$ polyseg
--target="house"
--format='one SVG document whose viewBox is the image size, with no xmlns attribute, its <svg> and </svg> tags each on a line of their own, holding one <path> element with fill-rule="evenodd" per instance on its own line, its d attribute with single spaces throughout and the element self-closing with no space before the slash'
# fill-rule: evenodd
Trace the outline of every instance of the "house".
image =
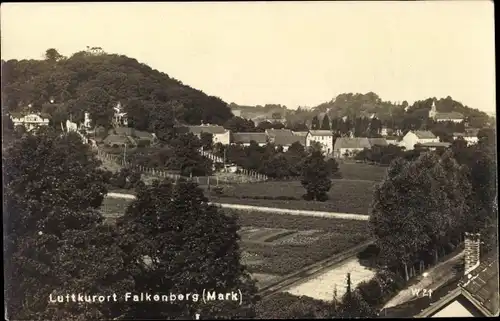
<svg viewBox="0 0 500 321">
<path fill-rule="evenodd" d="M 320 144 L 323 152 L 327 155 L 334 153 L 333 152 L 333 135 L 332 131 L 328 130 L 310 130 L 307 135 L 306 138 L 306 147 L 310 147 L 314 141 Z"/>
<path fill-rule="evenodd" d="M 399 142 L 399 138 L 394 136 L 388 136 L 386 137 L 385 137 L 387 144 L 398 145 Z"/>
<path fill-rule="evenodd" d="M 384 126 L 384 127 L 381 128 L 380 133 L 381 136 L 386 137 L 388 134 L 388 128 Z"/>
<path fill-rule="evenodd" d="M 438 149 L 444 149 L 448 148 L 451 144 L 447 142 L 432 142 L 428 143 L 416 144 L 415 147 L 421 148 L 429 150 L 434 151 Z"/>
<path fill-rule="evenodd" d="M 9 114 L 14 126 L 14 127 L 19 126 L 24 126 L 28 132 L 36 128 L 43 126 L 48 126 L 51 118 L 49 114 L 45 113 L 21 112 L 13 112 Z"/>
<path fill-rule="evenodd" d="M 107 136 L 107 137 L 103 139 L 103 143 L 108 146 L 117 148 L 118 147 L 126 146 L 130 146 L 134 145 L 134 142 L 129 139 L 129 137 L 122 135 L 112 134 Z"/>
<path fill-rule="evenodd" d="M 212 134 L 212 140 L 213 144 L 220 143 L 224 145 L 229 145 L 231 141 L 231 136 L 230 131 L 221 126 L 215 125 L 205 124 L 195 126 L 186 126 L 187 131 L 200 138 L 201 138 L 201 133 L 207 133 Z"/>
<path fill-rule="evenodd" d="M 339 158 L 350 157 L 354 156 L 357 153 L 365 149 L 365 148 L 370 149 L 371 145 L 369 139 L 365 137 L 357 137 L 353 138 L 349 137 L 338 137 L 335 142 L 334 151 L 333 153 L 335 158 Z"/>
<path fill-rule="evenodd" d="M 422 311 L 414 317 L 418 318 L 455 317 L 492 317 L 499 316 L 499 276 L 498 253 L 492 253 L 486 254 L 484 258 L 480 258 L 480 235 L 466 233 L 465 244 L 465 272 L 463 277 L 459 282 L 457 287 Z"/>
<path fill-rule="evenodd" d="M 388 143 L 386 139 L 384 138 L 368 138 L 368 139 L 370 146 L 370 147 L 377 146 L 388 146 Z"/>
<path fill-rule="evenodd" d="M 468 145 L 475 144 L 478 142 L 478 134 L 479 130 L 477 129 L 469 129 L 464 133 L 454 133 L 453 136 L 455 140 L 459 138 L 460 137 L 464 139 L 467 143 Z"/>
<path fill-rule="evenodd" d="M 401 147 L 405 147 L 406 150 L 413 150 L 416 144 L 437 143 L 439 142 L 439 138 L 436 137 L 432 132 L 428 131 L 420 131 L 416 130 L 418 131 L 410 131 L 404 136 L 399 144 Z"/>
<path fill-rule="evenodd" d="M 436 121 L 437 122 L 446 122 L 450 121 L 452 122 L 459 123 L 464 122 L 465 118 L 462 113 L 454 112 L 450 112 L 446 113 L 442 112 L 438 112 L 436 108 L 435 102 L 434 100 L 430 111 L 429 112 L 428 117 Z"/>
<path fill-rule="evenodd" d="M 274 144 L 277 146 L 282 146 L 284 152 L 286 152 L 290 147 L 292 145 L 295 143 L 298 143 L 305 147 L 306 145 L 306 136 L 298 135 L 294 135 L 293 133 L 290 135 L 279 135 L 275 137 Z"/>
<path fill-rule="evenodd" d="M 259 146 L 265 146 L 268 142 L 268 137 L 266 133 L 258 132 L 240 132 L 238 133 L 232 133 L 231 142 L 233 144 L 239 144 L 245 146 L 249 146 L 251 141 L 255 141 Z"/>
</svg>

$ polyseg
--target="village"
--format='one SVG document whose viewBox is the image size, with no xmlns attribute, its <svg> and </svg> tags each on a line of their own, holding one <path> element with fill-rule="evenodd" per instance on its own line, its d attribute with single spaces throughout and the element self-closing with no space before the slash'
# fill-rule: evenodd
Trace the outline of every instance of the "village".
<svg viewBox="0 0 500 321">
<path fill-rule="evenodd" d="M 6 318 L 14 320 L 283 319 L 490 317 L 499 316 L 497 137 L 494 78 L 494 46 L 478 40 L 492 38 L 492 13 L 479 3 L 448 6 L 446 2 L 419 7 L 419 3 L 366 3 L 353 10 L 353 2 L 283 3 L 207 3 L 178 4 L 45 6 L 8 4 L 2 7 L 2 144 Z"/>
</svg>

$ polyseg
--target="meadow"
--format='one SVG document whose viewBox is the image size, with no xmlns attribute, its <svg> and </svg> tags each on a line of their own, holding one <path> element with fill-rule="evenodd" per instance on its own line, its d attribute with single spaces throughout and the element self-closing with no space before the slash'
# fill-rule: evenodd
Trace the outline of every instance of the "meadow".
<svg viewBox="0 0 500 321">
<path fill-rule="evenodd" d="M 332 186 L 328 194 L 329 198 L 326 202 L 308 201 L 303 201 L 302 196 L 305 192 L 304 188 L 299 181 L 275 181 L 226 185 L 222 185 L 222 195 L 218 195 L 212 192 L 207 194 L 211 201 L 222 203 L 251 205 L 256 206 L 272 207 L 292 209 L 325 211 L 334 212 L 360 214 L 368 215 L 371 205 L 373 192 L 376 182 L 364 180 L 349 180 L 342 179 L 338 180 L 332 180 Z"/>
<path fill-rule="evenodd" d="M 364 180 L 379 181 L 383 180 L 386 174 L 387 167 L 362 163 L 356 163 L 351 161 L 347 161 L 339 160 L 339 169 L 341 173 L 344 180 Z"/>
</svg>

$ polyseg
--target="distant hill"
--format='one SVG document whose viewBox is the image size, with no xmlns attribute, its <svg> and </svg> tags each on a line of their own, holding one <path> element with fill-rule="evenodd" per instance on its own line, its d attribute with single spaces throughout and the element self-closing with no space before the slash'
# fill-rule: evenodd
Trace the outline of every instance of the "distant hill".
<svg viewBox="0 0 500 321">
<path fill-rule="evenodd" d="M 370 92 L 365 94 L 357 93 L 347 93 L 341 94 L 330 101 L 321 104 L 313 108 L 314 114 L 319 115 L 326 113 L 332 118 L 338 118 L 348 116 L 352 118 L 361 117 L 367 117 L 374 115 L 383 121 L 387 121 L 397 119 L 403 117 L 408 118 L 415 117 L 424 120 L 427 116 L 433 101 L 436 101 L 436 107 L 439 112 L 458 112 L 464 115 L 471 127 L 482 127 L 488 122 L 489 116 L 484 112 L 468 107 L 457 101 L 453 100 L 450 96 L 438 99 L 434 98 L 429 98 L 414 102 L 411 106 L 405 101 L 398 103 L 387 101 L 383 101 L 376 93 Z"/>
<path fill-rule="evenodd" d="M 238 110 L 241 112 L 241 116 L 248 119 L 263 118 L 271 118 L 275 115 L 279 115 L 285 118 L 289 111 L 286 106 L 278 104 L 267 104 L 263 106 L 259 105 L 255 106 L 251 106 L 239 105 L 233 102 L 228 105 L 233 110 Z"/>
<path fill-rule="evenodd" d="M 67 58 L 62 56 L 54 49 L 47 50 L 45 60 L 2 60 L 2 105 L 11 111 L 31 105 L 33 111 L 45 111 L 55 114 L 57 121 L 63 121 L 71 114 L 74 120 L 83 120 L 83 111 L 89 111 L 96 124 L 109 127 L 113 113 L 112 108 L 119 102 L 123 105 L 135 127 L 141 130 L 157 128 L 165 123 L 176 121 L 181 123 L 194 124 L 207 123 L 222 124 L 233 116 L 227 104 L 220 99 L 193 88 L 170 76 L 124 55 L 110 54 L 92 49 L 78 52 Z M 51 99 L 56 104 L 48 104 Z"/>
</svg>

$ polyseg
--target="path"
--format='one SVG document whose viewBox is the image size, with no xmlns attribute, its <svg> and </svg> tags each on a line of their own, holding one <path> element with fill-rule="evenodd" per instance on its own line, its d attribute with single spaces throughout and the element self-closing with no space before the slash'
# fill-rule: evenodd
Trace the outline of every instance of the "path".
<svg viewBox="0 0 500 321">
<path fill-rule="evenodd" d="M 300 210 L 288 209 L 265 207 L 245 205 L 236 204 L 216 203 L 212 203 L 225 208 L 251 211 L 266 212 L 276 214 L 296 215 L 307 216 L 330 218 L 344 219 L 357 220 L 361 220 L 365 221 L 369 220 L 369 216 L 367 215 L 345 213 L 329 212 L 318 211 Z M 114 198 L 135 199 L 135 195 L 131 194 L 117 193 L 112 192 L 107 194 L 107 197 Z"/>
<path fill-rule="evenodd" d="M 440 263 L 426 271 L 429 274 L 425 277 L 419 276 L 420 280 L 418 283 L 411 286 L 407 289 L 403 290 L 399 293 L 384 306 L 384 308 L 388 308 L 396 306 L 412 300 L 416 298 L 413 292 L 416 289 L 431 289 L 434 291 L 456 276 L 454 272 L 454 266 L 458 264 L 463 264 L 464 251 L 463 251 L 446 261 Z"/>
</svg>

